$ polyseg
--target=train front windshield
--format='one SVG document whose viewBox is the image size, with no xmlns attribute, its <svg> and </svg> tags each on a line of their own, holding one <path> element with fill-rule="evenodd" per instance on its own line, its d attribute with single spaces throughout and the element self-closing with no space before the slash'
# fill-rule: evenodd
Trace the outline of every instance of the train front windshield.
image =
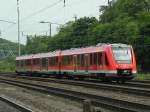
<svg viewBox="0 0 150 112">
<path fill-rule="evenodd" d="M 131 64 L 132 62 L 132 58 L 131 51 L 130 47 L 113 47 L 112 49 L 116 63 L 122 64 L 120 63 L 127 64 Z"/>
</svg>

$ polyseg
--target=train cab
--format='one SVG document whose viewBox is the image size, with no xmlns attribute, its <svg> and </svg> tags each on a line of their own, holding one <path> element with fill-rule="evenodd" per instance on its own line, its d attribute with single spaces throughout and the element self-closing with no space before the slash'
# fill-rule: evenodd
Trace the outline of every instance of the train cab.
<svg viewBox="0 0 150 112">
<path fill-rule="evenodd" d="M 114 66 L 117 72 L 117 73 L 118 81 L 119 79 L 123 81 L 128 80 L 129 80 L 133 79 L 134 75 L 136 72 L 136 64 L 135 57 L 132 46 L 123 44 L 115 44 L 111 46 L 112 54 L 113 54 L 112 58 L 113 58 L 115 64 Z"/>
</svg>

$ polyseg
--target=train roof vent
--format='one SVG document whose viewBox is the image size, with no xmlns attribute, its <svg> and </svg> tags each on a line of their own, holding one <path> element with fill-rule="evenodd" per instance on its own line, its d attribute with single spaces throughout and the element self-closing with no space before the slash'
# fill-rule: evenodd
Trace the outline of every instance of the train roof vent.
<svg viewBox="0 0 150 112">
<path fill-rule="evenodd" d="M 80 49 L 78 48 L 71 48 L 71 50 Z"/>
<path fill-rule="evenodd" d="M 111 44 L 111 46 L 118 47 L 130 47 L 130 45 L 119 43 L 117 44 Z"/>
<path fill-rule="evenodd" d="M 109 45 L 109 43 L 98 43 L 96 46 L 98 47 L 99 46 Z"/>
</svg>

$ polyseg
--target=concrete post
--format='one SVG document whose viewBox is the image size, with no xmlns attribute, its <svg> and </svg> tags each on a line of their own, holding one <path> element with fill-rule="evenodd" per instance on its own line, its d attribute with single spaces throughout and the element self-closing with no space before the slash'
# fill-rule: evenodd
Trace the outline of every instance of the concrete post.
<svg viewBox="0 0 150 112">
<path fill-rule="evenodd" d="M 84 100 L 83 107 L 83 112 L 92 112 L 92 105 L 90 100 Z"/>
<path fill-rule="evenodd" d="M 83 107 L 83 112 L 100 112 L 102 111 L 98 108 L 94 108 L 92 105 L 92 104 L 90 100 L 84 100 Z"/>
</svg>

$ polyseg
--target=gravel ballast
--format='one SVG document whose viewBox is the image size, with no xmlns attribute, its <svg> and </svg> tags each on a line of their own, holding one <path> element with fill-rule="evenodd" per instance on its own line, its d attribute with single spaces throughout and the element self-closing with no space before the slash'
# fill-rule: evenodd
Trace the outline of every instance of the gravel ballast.
<svg viewBox="0 0 150 112">
<path fill-rule="evenodd" d="M 70 100 L 58 97 L 49 95 L 46 95 L 36 92 L 25 89 L 19 87 L 13 86 L 6 84 L 0 83 L 0 95 L 12 99 L 18 103 L 19 103 L 32 110 L 34 110 L 34 112 L 82 112 L 82 104 L 78 103 L 79 102 L 70 101 Z M 7 111 L 10 112 L 19 112 L 17 111 Z M 4 104 L 0 103 L 1 106 L 3 107 Z M 1 111 L 4 112 L 6 111 Z"/>
<path fill-rule="evenodd" d="M 126 93 L 122 93 L 120 90 L 120 92 L 116 91 L 115 93 L 115 91 L 100 89 L 96 89 L 88 88 L 80 86 L 76 86 L 72 85 L 64 84 L 49 82 L 36 81 L 25 79 L 20 79 L 16 78 L 16 80 L 25 82 L 29 82 L 30 83 L 43 85 L 51 87 L 55 87 L 64 89 L 76 91 L 86 93 L 97 95 L 108 97 L 121 100 L 127 101 L 134 102 L 147 105 L 150 105 L 150 98 L 145 96 L 140 96 Z M 10 79 L 12 78 L 7 78 Z"/>
<path fill-rule="evenodd" d="M 4 102 L 0 100 L 0 112 L 22 112 L 18 110 Z"/>
</svg>

